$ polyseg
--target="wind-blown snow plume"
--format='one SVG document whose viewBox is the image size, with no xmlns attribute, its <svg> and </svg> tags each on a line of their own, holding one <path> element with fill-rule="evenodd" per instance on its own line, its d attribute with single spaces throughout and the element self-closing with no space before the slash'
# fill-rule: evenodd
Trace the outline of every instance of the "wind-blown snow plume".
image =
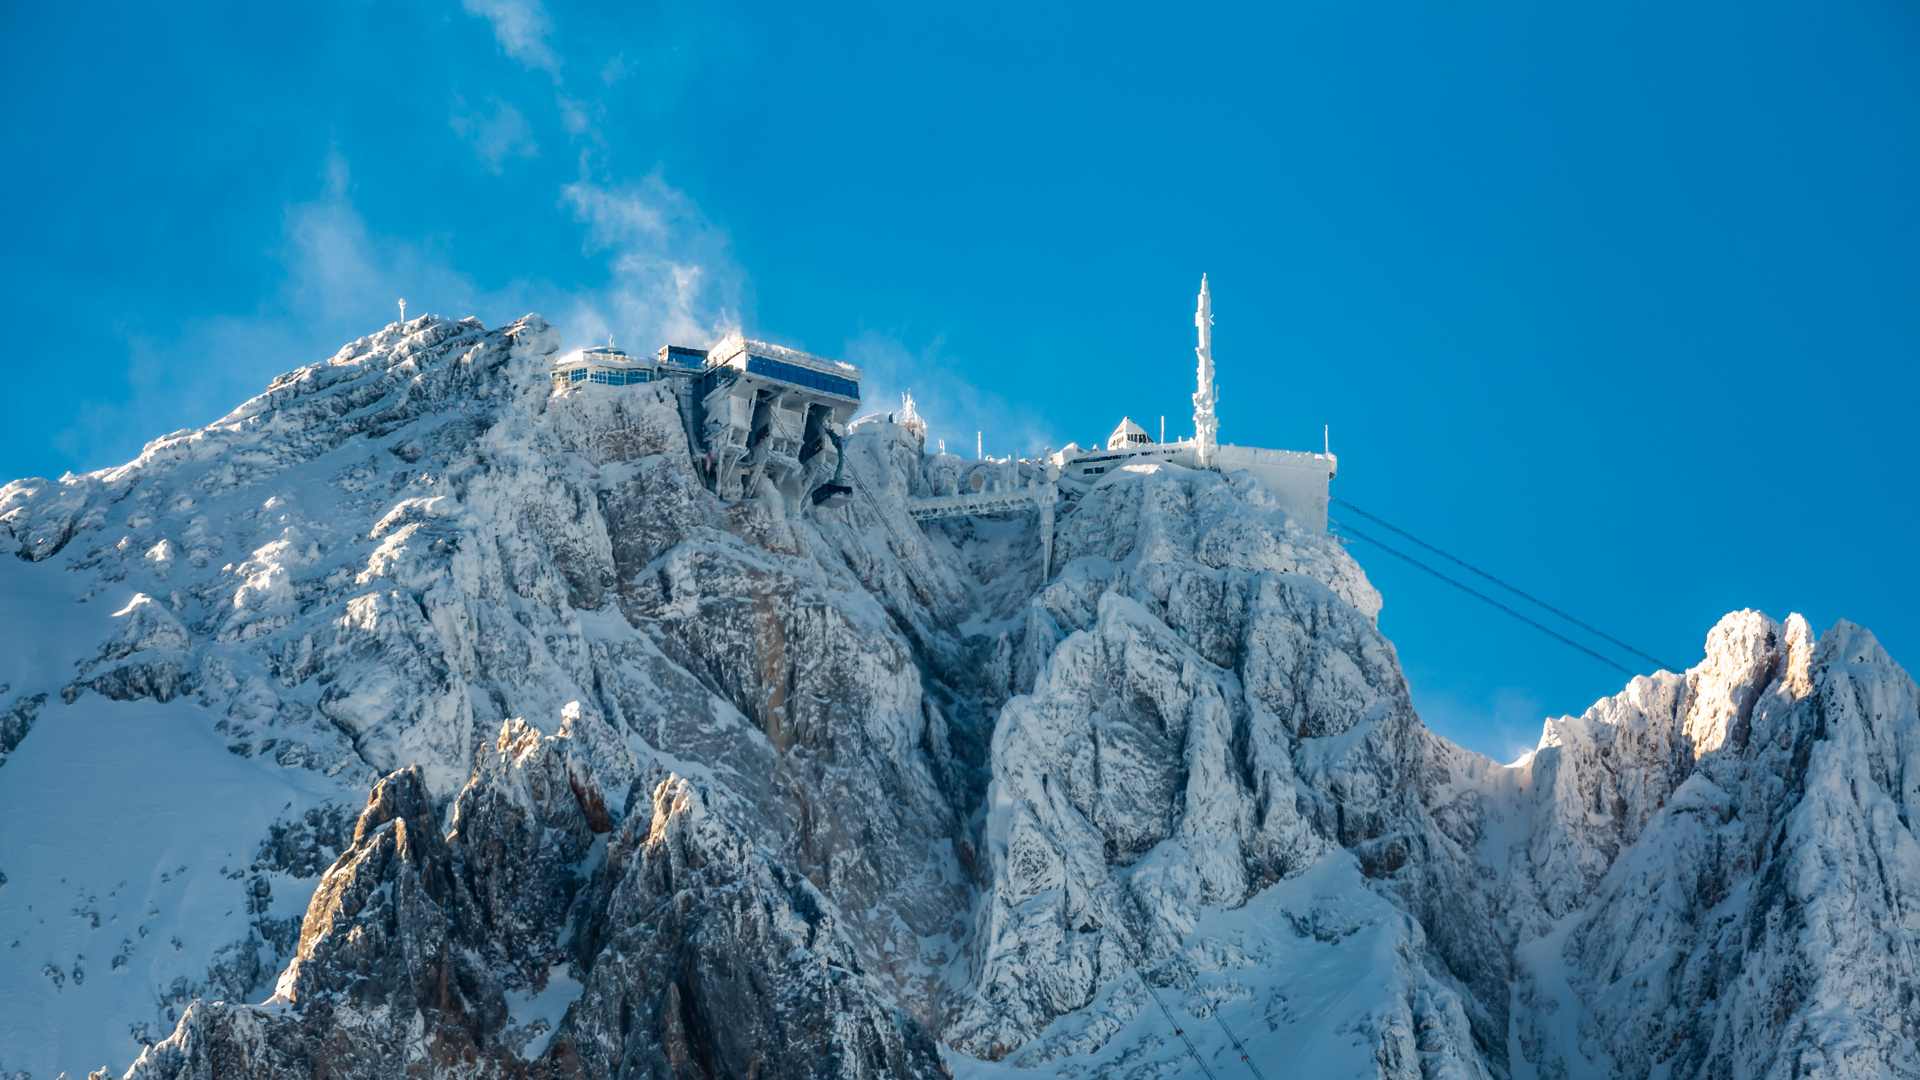
<svg viewBox="0 0 1920 1080">
<path fill-rule="evenodd" d="M 607 330 L 619 330 L 642 341 L 706 344 L 739 327 L 746 278 L 733 261 L 725 233 L 707 222 L 694 203 L 655 173 L 636 185 L 608 187 L 583 179 L 564 188 L 564 198 L 587 229 L 586 252 L 607 254 L 611 281 L 602 294 L 576 298 L 571 321 L 597 340 Z"/>
</svg>

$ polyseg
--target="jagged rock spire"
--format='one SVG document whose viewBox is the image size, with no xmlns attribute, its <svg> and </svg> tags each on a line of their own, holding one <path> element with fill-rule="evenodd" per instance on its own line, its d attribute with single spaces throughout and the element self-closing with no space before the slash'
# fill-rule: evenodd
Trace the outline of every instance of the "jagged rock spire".
<svg viewBox="0 0 1920 1080">
<path fill-rule="evenodd" d="M 1218 423 L 1215 408 L 1217 397 L 1211 353 L 1211 326 L 1212 322 L 1210 293 L 1204 273 L 1195 319 L 1198 335 L 1196 353 L 1198 357 L 1197 390 L 1193 397 L 1197 466 L 1210 469 L 1215 467 Z"/>
</svg>

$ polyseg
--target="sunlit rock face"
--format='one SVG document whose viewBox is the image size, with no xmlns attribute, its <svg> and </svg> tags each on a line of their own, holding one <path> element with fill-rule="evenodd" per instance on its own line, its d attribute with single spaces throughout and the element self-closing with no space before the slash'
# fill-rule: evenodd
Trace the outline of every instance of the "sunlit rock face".
<svg viewBox="0 0 1920 1080">
<path fill-rule="evenodd" d="M 1727 616 L 1708 637 L 1706 661 L 1686 674 L 1635 680 L 1624 694 L 1554 724 L 1527 769 L 1532 780 L 1527 875 L 1516 875 L 1514 923 L 1538 938 L 1523 945 L 1519 1001 L 1542 1005 L 1567 986 L 1580 1005 L 1572 1024 L 1539 1007 L 1520 1013 L 1519 1042 L 1540 1047 L 1543 1066 L 1582 1070 L 1595 1058 L 1621 1075 L 1730 1076 L 1920 1075 L 1920 1007 L 1914 979 L 1920 957 L 1920 844 L 1915 843 L 1914 810 L 1920 806 L 1920 740 L 1914 683 L 1865 630 L 1843 620 L 1818 641 L 1799 615 L 1782 624 L 1747 610 Z"/>
<path fill-rule="evenodd" d="M 1692 672 L 1641 677 L 1582 716 L 1550 720 L 1535 754 L 1503 767 L 1427 732 L 1376 619 L 1382 600 L 1339 543 L 1290 519 L 1252 476 L 1139 465 L 1066 493 L 1048 568 L 1030 514 L 915 524 L 905 500 L 952 487 L 965 464 L 890 423 L 861 425 L 845 446 L 852 504 L 829 510 L 708 493 L 671 391 L 660 384 L 551 390 L 558 333 L 532 316 L 500 330 L 428 317 L 393 327 L 289 375 L 215 425 L 158 439 L 125 468 L 0 488 L 0 586 L 35 616 L 0 644 L 34 658 L 0 687 L 0 929 L 26 962 L 0 968 L 0 1071 L 176 1077 L 1175 1076 L 1205 1060 L 1217 1074 L 1509 1077 L 1917 1076 L 1920 740 L 1913 684 L 1863 629 L 1730 614 Z M 44 793 L 77 767 L 129 843 L 83 834 L 62 851 L 13 839 L 64 827 Z M 86 912 L 48 930 L 42 910 Z"/>
</svg>

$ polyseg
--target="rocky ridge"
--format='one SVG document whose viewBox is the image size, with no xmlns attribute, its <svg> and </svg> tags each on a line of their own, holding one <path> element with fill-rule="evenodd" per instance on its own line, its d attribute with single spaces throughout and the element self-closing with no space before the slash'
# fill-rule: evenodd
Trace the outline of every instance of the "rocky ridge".
<svg viewBox="0 0 1920 1080">
<path fill-rule="evenodd" d="M 847 443 L 854 505 L 822 513 L 766 496 L 724 505 L 700 486 L 672 397 L 652 386 L 551 393 L 545 375 L 558 335 L 535 316 L 498 330 L 428 317 L 388 328 L 292 374 L 214 426 L 161 439 L 122 469 L 0 488 L 0 541 L 26 573 L 79 582 L 70 673 L 0 690 L 0 752 L 18 756 L 68 709 L 191 708 L 235 756 L 337 793 L 263 836 L 256 877 L 270 892 L 227 968 L 175 992 L 194 1004 L 132 1064 L 129 1076 L 656 1076 L 1173 1075 L 1193 1051 L 1236 1068 L 1236 1048 L 1312 1071 L 1390 1076 L 1917 1076 L 1920 860 L 1910 813 L 1920 787 L 1915 685 L 1863 630 L 1736 612 L 1715 628 L 1698 668 L 1641 678 L 1578 718 L 1551 720 L 1535 754 L 1507 768 L 1447 744 L 1419 724 L 1365 574 L 1335 541 L 1297 528 L 1249 478 L 1145 466 L 1113 474 L 1063 505 L 1053 567 L 1043 569 L 1025 517 L 912 525 L 901 500 L 948 486 L 975 463 L 932 455 L 892 423 L 862 423 Z M 1182 1010 L 1212 1040 L 1191 1050 L 1171 1033 Z M 349 835 L 338 814 L 372 788 Z M 295 935 L 284 905 L 310 891 Z"/>
</svg>

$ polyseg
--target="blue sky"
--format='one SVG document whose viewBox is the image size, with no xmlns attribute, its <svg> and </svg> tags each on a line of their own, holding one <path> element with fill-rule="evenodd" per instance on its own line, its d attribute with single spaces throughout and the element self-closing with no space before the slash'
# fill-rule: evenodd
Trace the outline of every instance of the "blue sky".
<svg viewBox="0 0 1920 1080">
<path fill-rule="evenodd" d="M 1901 0 L 1794 3 L 1079 5 L 549 5 L 521 0 L 432 3 L 44 5 L 15 8 L 3 93 L 9 238 L 0 248 L 9 392 L 0 402 L 0 476 L 52 475 L 124 462 L 149 438 L 214 418 L 289 370 L 391 320 L 395 305 L 497 323 L 538 310 L 579 343 L 607 334 L 643 348 L 732 326 L 868 366 L 871 394 L 912 387 L 940 437 L 1002 453 L 1102 437 L 1122 414 L 1188 432 L 1193 295 L 1202 271 L 1214 282 L 1224 439 L 1250 445 L 1318 449 L 1326 425 L 1342 464 L 1334 492 L 1664 658 L 1690 665 L 1717 616 L 1740 607 L 1865 623 L 1908 662 L 1920 662 L 1920 576 L 1914 568 L 1920 320 L 1920 10 Z M 1433 727 L 1504 760 L 1536 738 L 1540 720 L 1619 689 L 1621 675 L 1360 544 L 1354 547 L 1388 604 L 1382 616 Z"/>
</svg>

